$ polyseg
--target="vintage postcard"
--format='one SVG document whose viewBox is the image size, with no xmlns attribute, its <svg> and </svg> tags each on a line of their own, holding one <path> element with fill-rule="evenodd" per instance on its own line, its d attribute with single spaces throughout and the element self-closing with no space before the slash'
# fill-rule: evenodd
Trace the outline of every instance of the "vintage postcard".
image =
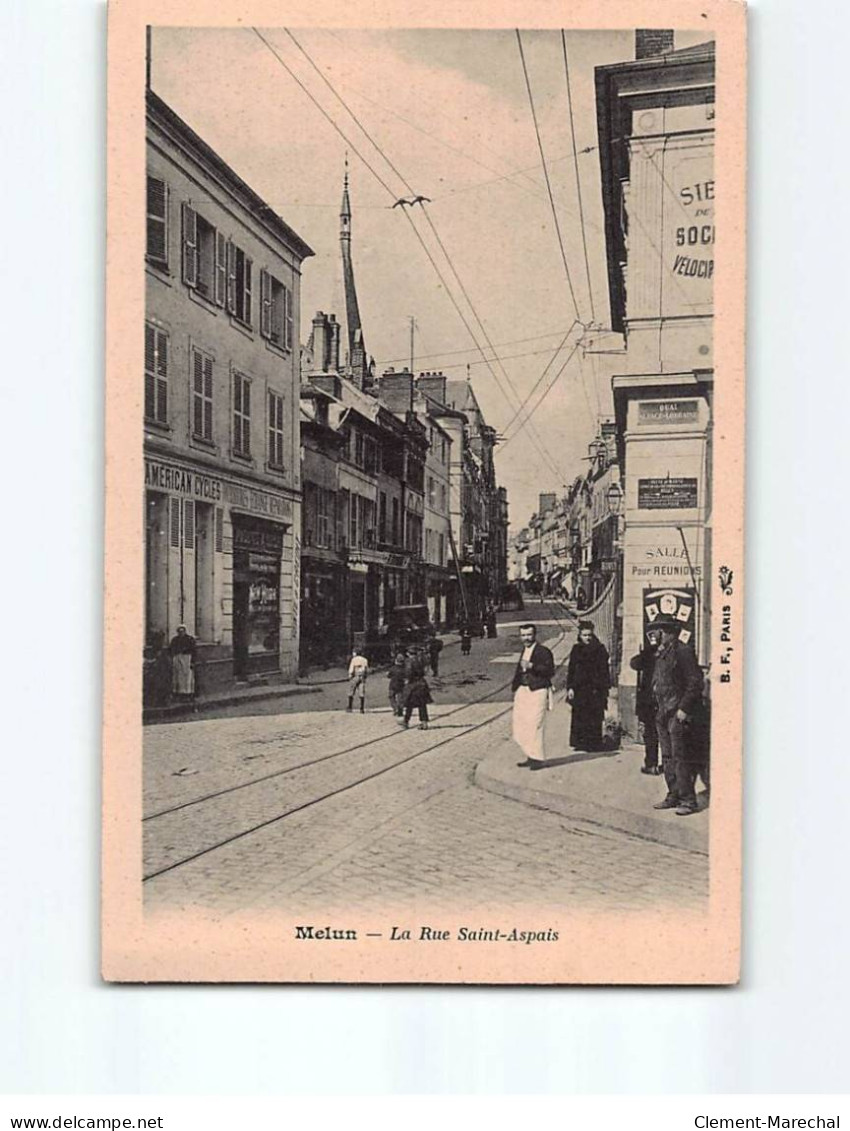
<svg viewBox="0 0 850 1131">
<path fill-rule="evenodd" d="M 745 7 L 727 0 L 369 4 L 113 0 L 109 11 L 106 595 L 103 831 L 103 977 L 114 981 L 555 984 L 731 984 L 740 978 L 745 242 Z"/>
</svg>

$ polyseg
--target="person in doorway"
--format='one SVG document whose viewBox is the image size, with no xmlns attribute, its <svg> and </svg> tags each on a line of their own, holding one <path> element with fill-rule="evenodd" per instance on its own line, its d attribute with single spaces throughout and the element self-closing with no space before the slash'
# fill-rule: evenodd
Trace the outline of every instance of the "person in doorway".
<svg viewBox="0 0 850 1131">
<path fill-rule="evenodd" d="M 472 634 L 471 629 L 468 623 L 464 622 L 460 629 L 461 649 L 462 655 L 466 656 L 470 655 L 472 643 Z"/>
<path fill-rule="evenodd" d="M 659 746 L 656 718 L 656 709 L 652 689 L 652 683 L 657 649 L 660 639 L 660 632 L 651 624 L 646 631 L 646 643 L 630 661 L 630 667 L 637 672 L 637 681 L 635 705 L 636 715 L 643 728 L 643 735 L 645 755 L 641 773 L 657 776 L 662 773 L 658 758 Z"/>
<path fill-rule="evenodd" d="M 443 648 L 443 641 L 435 634 L 428 640 L 428 651 L 432 676 L 439 676 L 439 662 L 440 654 Z"/>
<path fill-rule="evenodd" d="M 177 627 L 175 636 L 170 640 L 169 651 L 171 657 L 172 677 L 171 687 L 173 696 L 179 700 L 186 702 L 193 700 L 195 695 L 195 671 L 196 641 L 187 631 L 186 625 L 182 624 Z"/>
<path fill-rule="evenodd" d="M 406 668 L 405 657 L 403 653 L 397 653 L 388 673 L 388 687 L 390 704 L 394 715 L 400 718 L 403 714 L 404 704 L 404 694 L 406 682 Z"/>
<path fill-rule="evenodd" d="M 573 706 L 569 741 L 572 748 L 578 751 L 594 752 L 602 749 L 602 728 L 610 684 L 609 659 L 607 651 L 595 635 L 594 625 L 589 621 L 580 621 L 578 625 L 578 640 L 571 650 L 567 673 L 567 701 Z"/>
<path fill-rule="evenodd" d="M 417 707 L 419 718 L 419 729 L 424 730 L 428 729 L 429 723 L 428 704 L 433 702 L 429 685 L 425 676 L 423 665 L 409 681 L 405 694 L 405 704 L 402 724 L 404 728 L 408 728 L 413 709 Z"/>
<path fill-rule="evenodd" d="M 652 692 L 657 708 L 656 721 L 667 793 L 663 800 L 655 804 L 656 809 L 675 809 L 677 815 L 688 816 L 698 812 L 695 783 L 702 756 L 692 741 L 691 722 L 701 700 L 704 678 L 692 648 L 678 639 L 682 625 L 672 618 L 660 617 L 653 622 L 654 628 L 660 631 L 661 639 L 657 650 L 652 681 Z"/>
<path fill-rule="evenodd" d="M 353 703 L 355 695 L 359 695 L 360 703 L 360 714 L 365 713 L 365 694 L 369 667 L 368 661 L 359 648 L 355 647 L 353 651 L 348 671 L 349 687 L 347 710 L 350 713 L 353 709 Z"/>
<path fill-rule="evenodd" d="M 542 769 L 546 760 L 544 745 L 544 726 L 546 713 L 550 703 L 550 692 L 555 669 L 553 653 L 536 640 L 536 625 L 527 624 L 520 627 L 520 635 L 523 646 L 512 681 L 512 691 L 514 695 L 512 715 L 512 737 L 525 755 L 524 761 L 517 763 L 518 767 L 526 767 L 532 770 Z"/>
</svg>

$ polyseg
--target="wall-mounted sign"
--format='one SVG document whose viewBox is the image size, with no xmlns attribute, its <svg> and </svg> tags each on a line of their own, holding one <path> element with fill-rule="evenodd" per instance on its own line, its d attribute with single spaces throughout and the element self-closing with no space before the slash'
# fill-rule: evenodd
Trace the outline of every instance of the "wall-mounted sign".
<svg viewBox="0 0 850 1131">
<path fill-rule="evenodd" d="M 660 617 L 671 618 L 680 624 L 679 639 L 684 643 L 697 644 L 694 639 L 696 595 L 694 587 L 664 589 L 650 588 L 644 589 L 643 597 L 644 629 L 648 628 Z"/>
<path fill-rule="evenodd" d="M 654 510 L 667 509 L 683 509 L 696 508 L 698 504 L 697 479 L 686 477 L 669 477 L 638 479 L 638 509 Z"/>
<path fill-rule="evenodd" d="M 291 523 L 293 515 L 292 501 L 283 496 L 243 483 L 207 474 L 164 461 L 146 458 L 144 477 L 146 488 L 196 499 L 203 502 L 224 502 L 241 510 Z"/>
<path fill-rule="evenodd" d="M 664 230 L 663 235 L 665 272 L 663 282 L 662 313 L 669 314 L 711 314 L 713 298 L 715 227 L 715 188 L 713 150 L 704 144 L 690 149 L 668 148 L 663 157 Z"/>
<path fill-rule="evenodd" d="M 688 400 L 678 400 L 639 402 L 638 407 L 638 424 L 643 425 L 655 425 L 660 426 L 686 424 L 697 424 L 699 415 L 699 402 L 695 399 Z"/>
</svg>

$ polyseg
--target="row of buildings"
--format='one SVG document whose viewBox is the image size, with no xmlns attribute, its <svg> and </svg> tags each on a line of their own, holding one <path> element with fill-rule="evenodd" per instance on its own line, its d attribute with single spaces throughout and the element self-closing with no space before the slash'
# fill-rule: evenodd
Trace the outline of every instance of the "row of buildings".
<svg viewBox="0 0 850 1131">
<path fill-rule="evenodd" d="M 496 481 L 493 459 L 496 434 L 485 422 L 470 382 L 449 380 L 442 373 L 377 372 L 366 350 L 354 279 L 349 188 L 346 174 L 340 218 L 340 250 L 345 300 L 343 319 L 318 311 L 305 347 L 300 342 L 302 270 L 313 251 L 161 98 L 147 91 L 146 288 L 143 400 L 145 516 L 145 648 L 149 657 L 161 650 L 181 623 L 196 638 L 199 681 L 204 691 L 271 674 L 290 680 L 310 662 L 329 662 L 379 632 L 396 605 L 427 604 L 433 622 L 447 627 L 480 616 L 506 583 L 507 499 Z"/>
<path fill-rule="evenodd" d="M 681 622 L 680 639 L 693 645 L 701 665 L 708 671 L 712 647 L 711 537 L 712 519 L 713 295 L 716 187 L 714 173 L 715 55 L 713 42 L 675 50 L 673 32 L 655 30 L 636 34 L 636 59 L 596 69 L 596 101 L 610 306 L 610 333 L 596 335 L 590 348 L 609 359 L 614 410 L 589 449 L 588 469 L 563 498 L 542 495 L 538 513 L 512 543 L 512 572 L 530 587 L 582 596 L 603 629 L 619 689 L 619 711 L 627 728 L 633 728 L 635 676 L 627 661 L 642 645 L 647 625 L 662 613 Z"/>
</svg>

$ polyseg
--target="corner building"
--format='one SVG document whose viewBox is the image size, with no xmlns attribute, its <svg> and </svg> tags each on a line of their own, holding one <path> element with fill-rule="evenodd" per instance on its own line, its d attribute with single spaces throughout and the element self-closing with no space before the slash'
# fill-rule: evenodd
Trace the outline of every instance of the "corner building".
<svg viewBox="0 0 850 1131">
<path fill-rule="evenodd" d="M 145 501 L 145 628 L 147 657 L 156 655 L 182 622 L 196 639 L 198 691 L 207 692 L 256 677 L 294 678 L 298 672 L 301 502 L 299 418 L 299 306 L 301 265 L 313 252 L 201 138 L 151 91 L 147 96 L 147 199 L 144 425 Z"/>
<path fill-rule="evenodd" d="M 711 553 L 714 223 L 715 201 L 714 153 L 715 59 L 713 42 L 673 51 L 673 32 L 636 32 L 636 60 L 596 69 L 596 91 L 612 329 L 624 336 L 622 370 L 613 377 L 617 453 L 625 490 L 622 532 L 622 663 L 620 667 L 620 712 L 628 728 L 633 730 L 635 679 L 627 660 L 641 647 L 646 626 L 660 614 L 673 616 L 681 623 L 680 640 L 692 645 L 703 668 L 708 669 L 711 651 Z"/>
</svg>

